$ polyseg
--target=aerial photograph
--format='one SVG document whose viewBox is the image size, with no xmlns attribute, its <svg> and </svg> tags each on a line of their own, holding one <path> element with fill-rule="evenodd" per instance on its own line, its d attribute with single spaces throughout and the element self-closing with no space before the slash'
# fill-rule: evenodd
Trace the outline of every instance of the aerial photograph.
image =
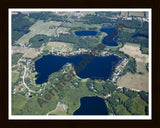
<svg viewBox="0 0 160 128">
<path fill-rule="evenodd" d="M 149 30 L 150 18 L 150 10 L 119 10 L 69 9 L 53 9 L 48 10 L 42 9 L 10 9 L 9 12 L 10 31 L 9 48 L 10 63 L 9 68 L 10 79 L 9 86 L 9 113 L 13 118 L 17 116 L 22 117 L 38 116 L 54 118 L 59 118 L 59 116 L 77 118 L 75 117 L 92 116 L 97 118 L 100 116 L 105 117 L 105 119 L 111 118 L 116 116 L 119 117 L 149 116 L 151 112 L 149 96 L 151 95 L 150 74 L 151 70 L 150 65 L 150 46 L 151 46 Z"/>
</svg>

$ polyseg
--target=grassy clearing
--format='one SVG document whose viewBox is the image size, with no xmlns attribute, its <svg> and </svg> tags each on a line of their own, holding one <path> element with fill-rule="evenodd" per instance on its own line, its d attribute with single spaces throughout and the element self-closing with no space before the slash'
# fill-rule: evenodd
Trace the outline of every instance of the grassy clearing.
<svg viewBox="0 0 160 128">
<path fill-rule="evenodd" d="M 56 111 L 48 115 L 66 115 L 66 112 L 64 111 L 56 110 Z"/>
<path fill-rule="evenodd" d="M 30 50 L 22 57 L 29 58 L 34 58 L 38 56 L 39 52 L 35 51 L 37 50 L 33 48 L 28 49 Z"/>
<path fill-rule="evenodd" d="M 128 106 L 128 111 L 134 114 L 135 115 L 145 115 L 145 109 L 146 105 L 147 105 L 145 101 L 144 101 L 139 97 L 137 97 L 133 99 L 129 99 L 126 103 L 127 108 Z"/>
<path fill-rule="evenodd" d="M 47 45 L 48 46 L 45 46 L 43 50 L 48 50 L 48 51 L 52 49 L 52 47 Z"/>
<path fill-rule="evenodd" d="M 123 30 L 124 32 L 135 33 L 136 29 L 127 28 L 123 28 Z"/>
<path fill-rule="evenodd" d="M 24 47 L 12 46 L 12 54 L 19 53 L 24 53 L 29 49 L 26 47 Z"/>
<path fill-rule="evenodd" d="M 22 102 L 20 102 L 21 105 L 22 103 L 21 107 L 19 107 L 19 102 L 18 102 L 16 98 L 14 98 L 16 99 L 12 101 L 12 105 L 14 105 L 14 109 L 13 107 L 12 112 L 14 115 L 45 115 L 50 111 L 55 109 L 58 101 L 58 97 L 56 94 L 53 98 L 52 96 L 52 99 L 47 101 L 47 103 L 44 103 L 42 107 L 41 108 L 37 100 L 37 97 L 31 98 L 25 101 L 26 98 L 24 99 L 21 98 L 23 97 L 20 95 L 19 94 L 17 98 L 21 97 L 20 98 L 22 99 L 19 100 L 23 101 L 22 100 L 24 101 Z"/>
<path fill-rule="evenodd" d="M 80 106 L 80 100 L 82 97 L 89 96 L 95 96 L 96 94 L 88 90 L 87 86 L 85 85 L 87 84 L 81 84 L 83 85 L 78 88 L 72 87 L 74 86 L 67 87 L 67 86 L 64 88 L 65 92 L 64 98 L 60 101 L 63 102 L 63 103 L 68 105 L 68 108 L 67 115 L 72 115 L 74 111 L 76 111 Z"/>
<path fill-rule="evenodd" d="M 58 103 L 56 109 L 50 112 L 49 115 L 66 115 L 67 113 L 68 106 L 59 102 Z"/>
<path fill-rule="evenodd" d="M 127 109 L 123 106 L 125 105 L 120 104 L 122 105 L 118 105 L 114 108 L 116 109 L 116 114 L 119 115 L 131 115 L 131 113 L 127 111 Z"/>
<path fill-rule="evenodd" d="M 12 82 L 15 83 L 19 78 L 19 74 L 21 73 L 17 72 L 12 72 Z"/>
<path fill-rule="evenodd" d="M 48 47 L 44 49 L 51 49 L 49 50 L 53 49 L 51 50 L 56 51 L 67 52 L 72 51 L 73 47 L 73 44 L 61 42 L 48 42 L 46 47 Z"/>
<path fill-rule="evenodd" d="M 14 94 L 13 96 L 12 94 L 12 114 L 14 115 L 21 109 L 22 109 L 25 104 L 28 100 L 28 98 L 26 98 L 23 96 L 18 94 Z"/>
<path fill-rule="evenodd" d="M 126 101 L 130 98 L 129 97 L 122 93 L 120 93 L 118 94 L 121 100 L 125 102 Z"/>
<path fill-rule="evenodd" d="M 138 44 L 132 44 L 128 43 L 123 46 L 125 47 L 120 48 L 120 51 L 122 51 L 127 54 L 131 56 L 132 57 L 133 57 L 137 60 L 135 61 L 145 62 L 143 63 L 148 63 L 149 61 L 149 56 L 145 54 L 142 54 L 140 50 L 140 45 Z"/>
<path fill-rule="evenodd" d="M 68 23 L 70 22 L 64 24 L 65 27 L 70 27 L 68 28 L 77 27 L 83 26 L 81 27 L 86 28 L 87 31 L 87 28 L 96 27 L 100 29 L 101 28 L 101 24 L 96 24 L 88 25 L 90 24 L 85 24 L 82 22 L 78 22 L 72 21 L 72 23 Z"/>
<path fill-rule="evenodd" d="M 129 12 L 129 14 L 131 14 L 133 16 L 137 16 L 144 17 L 144 12 Z"/>
<path fill-rule="evenodd" d="M 17 63 L 17 61 L 21 58 L 23 54 L 21 53 L 16 53 L 12 55 L 12 65 L 18 64 Z"/>
<path fill-rule="evenodd" d="M 138 74 L 134 74 L 128 73 L 126 75 L 122 76 L 120 80 L 117 81 L 117 85 L 121 87 L 123 87 L 139 90 L 143 90 L 148 92 L 148 74 L 142 75 Z"/>
</svg>

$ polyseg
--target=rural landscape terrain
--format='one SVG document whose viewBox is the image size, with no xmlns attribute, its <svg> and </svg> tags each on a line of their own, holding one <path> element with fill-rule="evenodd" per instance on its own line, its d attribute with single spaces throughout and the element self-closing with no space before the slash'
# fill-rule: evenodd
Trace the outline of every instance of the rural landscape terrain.
<svg viewBox="0 0 160 128">
<path fill-rule="evenodd" d="M 37 11 L 12 11 L 11 16 L 11 50 L 11 109 L 12 115 L 44 115 L 48 116 L 57 115 L 74 115 L 74 112 L 83 107 L 81 99 L 84 97 L 100 97 L 106 105 L 107 115 L 149 115 L 149 42 L 149 16 L 148 12 L 140 12 L 126 11 L 122 12 L 102 11 L 74 11 L 68 12 L 58 11 L 54 12 L 44 11 L 39 12 Z M 108 75 L 107 77 L 102 73 L 101 75 L 108 79 L 103 79 L 93 76 L 93 73 L 87 72 L 88 76 L 86 79 L 86 74 L 78 74 L 78 71 L 70 61 L 73 57 L 73 62 L 77 62 L 76 55 L 78 59 L 82 55 L 90 55 L 93 50 L 100 44 L 102 44 L 111 33 L 110 28 L 115 29 L 118 25 L 123 23 L 124 25 L 120 32 L 113 39 L 113 45 L 106 45 L 96 56 L 91 63 L 98 64 L 94 60 L 98 60 L 104 59 L 104 66 L 105 68 L 105 63 L 109 65 L 109 70 L 103 72 Z M 42 65 L 50 65 L 48 59 L 54 57 L 58 60 L 52 60 L 56 63 L 66 60 L 66 63 L 57 71 L 59 65 L 52 65 L 57 72 L 51 72 L 47 66 L 42 68 Z M 62 81 L 64 74 L 69 72 L 72 71 L 72 79 L 68 82 L 65 83 L 63 87 L 57 87 L 59 81 Z M 41 79 L 44 74 L 40 71 L 48 71 L 50 73 Z M 94 67 L 96 73 L 94 75 L 98 74 L 98 66 Z M 92 68 L 85 65 L 87 69 Z M 110 62 L 105 61 L 106 57 Z M 84 78 L 80 77 L 83 75 Z"/>
</svg>

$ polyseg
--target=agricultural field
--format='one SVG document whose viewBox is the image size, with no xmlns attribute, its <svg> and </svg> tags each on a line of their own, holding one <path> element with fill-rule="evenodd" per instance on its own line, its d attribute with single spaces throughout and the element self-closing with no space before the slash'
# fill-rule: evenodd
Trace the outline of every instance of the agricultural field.
<svg viewBox="0 0 160 128">
<path fill-rule="evenodd" d="M 28 49 L 28 47 L 22 47 L 16 46 L 12 46 L 12 54 L 19 53 L 25 53 Z"/>
<path fill-rule="evenodd" d="M 51 50 L 52 48 L 52 51 L 56 51 L 67 52 L 72 51 L 73 47 L 73 44 L 61 42 L 48 42 L 46 47 L 47 47 L 48 50 Z M 45 47 L 45 49 L 46 49 L 46 48 Z"/>
<path fill-rule="evenodd" d="M 133 89 L 140 90 L 148 91 L 148 87 L 149 81 L 148 82 L 149 75 L 147 69 L 146 71 L 146 66 L 149 61 L 149 56 L 145 54 L 142 54 L 140 50 L 140 45 L 134 44 L 130 44 L 128 43 L 124 45 L 125 46 L 121 48 L 120 51 L 122 51 L 127 54 L 130 55 L 130 56 L 135 58 L 137 67 L 137 72 L 136 74 L 128 73 L 126 75 L 122 76 L 120 80 L 117 81 L 117 85 L 121 87 L 125 87 Z"/>
<path fill-rule="evenodd" d="M 117 85 L 121 87 L 131 88 L 132 89 L 139 90 L 143 90 L 148 92 L 148 88 L 149 90 L 148 85 L 149 87 L 148 82 L 149 84 L 148 78 L 148 74 L 144 74 L 144 75 L 137 74 L 127 73 L 126 75 L 122 76 L 120 80 L 117 81 Z"/>
<path fill-rule="evenodd" d="M 28 58 L 34 58 L 38 56 L 39 52 L 36 52 L 38 51 L 34 48 L 30 48 L 23 57 Z"/>
<path fill-rule="evenodd" d="M 95 27 L 96 27 L 100 29 L 101 28 L 101 24 L 96 24 L 88 25 L 90 24 L 85 24 L 82 22 L 76 22 L 72 21 L 71 23 L 67 22 L 62 26 L 71 28 L 75 27 L 77 27 L 81 26 L 86 29 L 92 27 L 90 26 Z"/>
<path fill-rule="evenodd" d="M 129 14 L 133 16 L 137 16 L 144 17 L 144 12 L 129 12 Z"/>
<path fill-rule="evenodd" d="M 133 12 L 124 11 L 122 12 L 121 13 L 122 16 L 126 16 L 127 18 L 128 14 L 134 16 L 144 17 L 144 12 L 137 12 L 131 11 Z"/>
<path fill-rule="evenodd" d="M 130 55 L 130 56 L 135 58 L 137 62 L 141 62 L 148 63 L 149 61 L 149 56 L 145 54 L 142 54 L 140 50 L 140 45 L 138 44 L 134 44 L 128 43 L 124 45 L 125 46 L 121 48 L 120 51 L 122 51 L 127 54 Z"/>
</svg>

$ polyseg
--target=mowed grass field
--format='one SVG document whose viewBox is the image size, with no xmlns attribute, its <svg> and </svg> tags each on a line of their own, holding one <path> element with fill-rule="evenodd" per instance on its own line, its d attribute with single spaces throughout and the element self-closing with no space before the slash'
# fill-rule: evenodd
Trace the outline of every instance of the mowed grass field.
<svg viewBox="0 0 160 128">
<path fill-rule="evenodd" d="M 141 72 L 143 74 L 133 74 L 128 72 L 127 74 L 123 76 L 117 81 L 117 85 L 121 87 L 125 87 L 138 90 L 143 90 L 148 92 L 149 85 L 149 81 L 148 78 L 149 78 L 149 74 L 147 70 L 146 69 L 146 65 L 149 61 L 149 56 L 145 54 L 142 54 L 140 50 L 140 45 L 135 44 L 131 44 L 127 43 L 128 44 L 125 44 L 123 48 L 120 49 L 120 51 L 122 51 L 127 54 L 130 55 L 130 56 L 135 58 L 137 66 L 137 72 Z"/>
<path fill-rule="evenodd" d="M 47 47 L 47 49 L 49 49 L 49 50 L 52 49 L 53 51 L 62 51 L 62 52 L 69 52 L 69 51 L 72 51 L 73 48 L 73 44 L 70 44 L 70 43 L 64 43 L 64 42 L 48 42 L 46 47 Z M 45 48 L 46 49 L 46 48 Z"/>
<path fill-rule="evenodd" d="M 30 48 L 24 55 L 23 57 L 28 58 L 34 58 L 38 56 L 39 52 L 37 52 L 35 48 Z"/>
</svg>

